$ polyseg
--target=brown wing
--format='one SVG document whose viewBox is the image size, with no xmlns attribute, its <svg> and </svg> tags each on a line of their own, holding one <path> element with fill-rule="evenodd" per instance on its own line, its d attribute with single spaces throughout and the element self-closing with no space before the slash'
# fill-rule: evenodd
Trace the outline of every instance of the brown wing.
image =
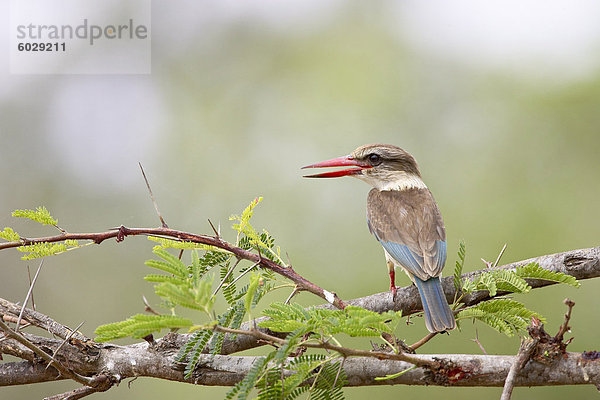
<svg viewBox="0 0 600 400">
<path fill-rule="evenodd" d="M 429 189 L 418 189 L 414 188 L 405 190 L 383 191 L 372 189 L 369 193 L 367 204 L 367 216 L 369 228 L 390 255 L 401 265 L 410 272 L 423 280 L 440 275 L 445 263 L 446 255 L 446 239 L 443 221 L 436 203 Z"/>
</svg>

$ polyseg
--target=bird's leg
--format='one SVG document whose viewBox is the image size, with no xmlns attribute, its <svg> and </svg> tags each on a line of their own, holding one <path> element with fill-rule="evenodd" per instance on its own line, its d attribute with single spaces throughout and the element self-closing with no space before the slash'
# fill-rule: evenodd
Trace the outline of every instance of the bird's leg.
<svg viewBox="0 0 600 400">
<path fill-rule="evenodd" d="M 397 290 L 395 284 L 395 266 L 393 262 L 389 260 L 387 260 L 387 264 L 390 278 L 390 289 L 392 293 L 393 297 L 393 300 L 395 300 Z"/>
</svg>

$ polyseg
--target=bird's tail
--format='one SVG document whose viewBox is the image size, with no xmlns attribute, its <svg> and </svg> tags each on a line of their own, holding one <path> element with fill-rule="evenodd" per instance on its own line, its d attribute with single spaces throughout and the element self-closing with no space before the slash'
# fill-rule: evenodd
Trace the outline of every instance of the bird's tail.
<svg viewBox="0 0 600 400">
<path fill-rule="evenodd" d="M 448 304 L 441 285 L 439 277 L 433 277 L 424 281 L 415 276 L 414 280 L 420 295 L 424 311 L 425 321 L 427 329 L 431 332 L 441 332 L 451 330 L 455 328 L 456 324 L 453 313 Z"/>
</svg>

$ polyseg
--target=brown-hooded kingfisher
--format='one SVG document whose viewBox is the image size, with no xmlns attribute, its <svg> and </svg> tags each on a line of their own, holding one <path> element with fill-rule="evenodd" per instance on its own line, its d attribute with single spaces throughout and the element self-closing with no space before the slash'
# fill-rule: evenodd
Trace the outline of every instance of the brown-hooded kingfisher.
<svg viewBox="0 0 600 400">
<path fill-rule="evenodd" d="M 352 168 L 305 176 L 316 178 L 328 178 L 350 176 L 363 180 L 373 187 L 367 197 L 367 222 L 370 231 L 383 246 L 387 263 L 393 296 L 396 292 L 394 266 L 401 266 L 418 289 L 423 307 L 426 326 L 430 332 L 441 332 L 454 329 L 456 325 L 453 313 L 448 304 L 440 282 L 441 273 L 446 261 L 446 237 L 444 223 L 438 207 L 430 191 L 423 181 L 416 162 L 412 155 L 397 146 L 386 144 L 370 144 L 359 147 L 349 155 L 306 166 L 302 168 L 314 168 L 352 166 Z"/>
</svg>

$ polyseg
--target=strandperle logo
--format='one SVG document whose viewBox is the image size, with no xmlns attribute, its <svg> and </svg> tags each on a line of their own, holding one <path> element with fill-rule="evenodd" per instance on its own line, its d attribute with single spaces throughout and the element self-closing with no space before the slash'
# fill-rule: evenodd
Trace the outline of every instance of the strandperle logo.
<svg viewBox="0 0 600 400">
<path fill-rule="evenodd" d="M 60 25 L 43 25 L 31 23 L 27 25 L 16 25 L 17 39 L 34 40 L 61 40 L 84 39 L 88 41 L 90 45 L 94 45 L 94 42 L 103 39 L 111 40 L 120 39 L 146 39 L 148 36 L 148 28 L 142 24 L 136 24 L 133 19 L 129 19 L 126 24 L 111 25 L 113 24 L 102 25 L 90 24 L 88 19 L 83 19 L 81 24 L 74 26 L 70 24 Z"/>
</svg>

